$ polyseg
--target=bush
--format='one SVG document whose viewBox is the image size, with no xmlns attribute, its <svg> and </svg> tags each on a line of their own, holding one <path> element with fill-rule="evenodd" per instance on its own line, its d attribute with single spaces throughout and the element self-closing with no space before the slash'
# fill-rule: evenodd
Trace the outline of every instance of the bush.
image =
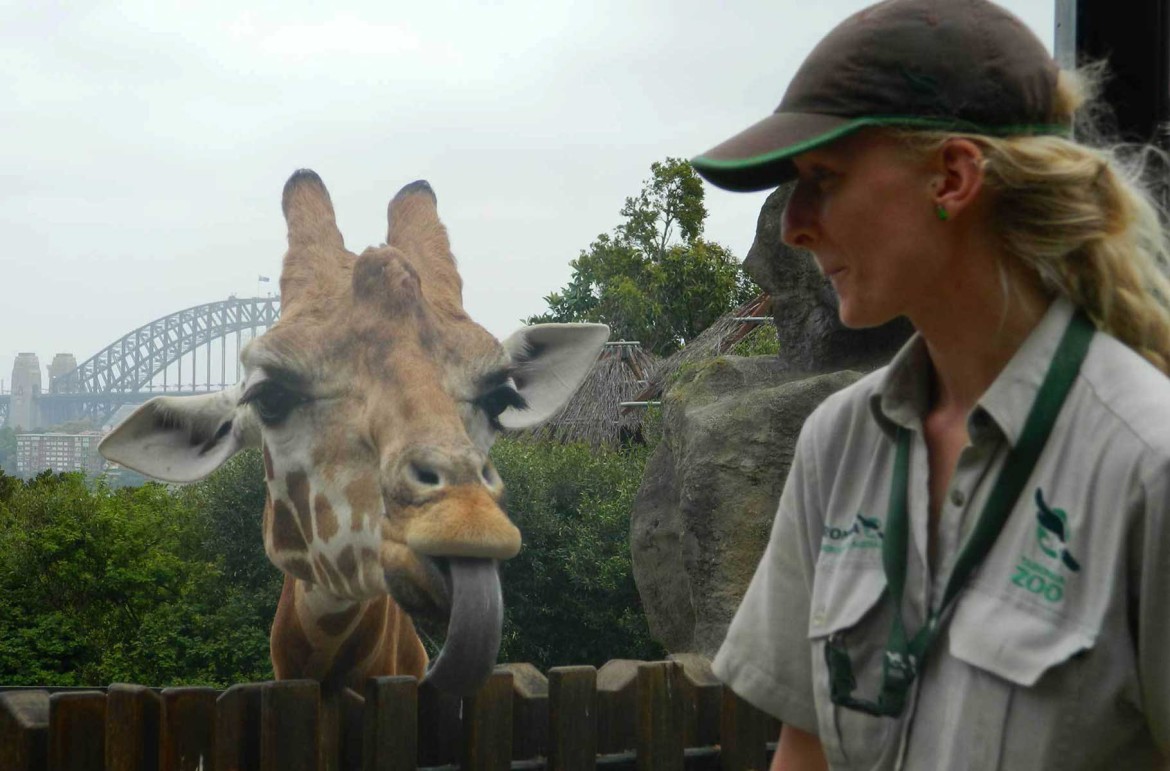
<svg viewBox="0 0 1170 771">
<path fill-rule="evenodd" d="M 497 443 L 491 455 L 506 485 L 505 508 L 523 533 L 524 546 L 519 555 L 501 566 L 506 615 L 500 660 L 529 662 L 541 669 L 570 664 L 600 664 L 615 658 L 660 659 L 665 653 L 651 638 L 633 579 L 629 543 L 629 515 L 648 452 L 643 446 L 620 451 L 594 450 L 584 445 L 502 439 Z"/>
<path fill-rule="evenodd" d="M 267 641 L 283 578 L 264 553 L 260 524 L 265 494 L 260 454 L 246 451 L 228 462 L 205 482 L 176 490 L 156 483 L 114 489 L 99 481 L 89 486 L 81 475 L 46 473 L 25 482 L 0 473 L 0 685 L 96 686 L 118 681 L 164 686 L 187 684 L 219 686 L 272 678 Z M 600 664 L 612 658 L 659 658 L 663 653 L 650 638 L 633 581 L 628 541 L 629 511 L 647 453 L 644 447 L 619 452 L 503 439 L 492 454 L 508 487 L 506 506 L 525 536 L 522 554 L 502 566 L 506 611 L 501 661 L 528 661 L 542 669 L 565 664 Z"/>
</svg>

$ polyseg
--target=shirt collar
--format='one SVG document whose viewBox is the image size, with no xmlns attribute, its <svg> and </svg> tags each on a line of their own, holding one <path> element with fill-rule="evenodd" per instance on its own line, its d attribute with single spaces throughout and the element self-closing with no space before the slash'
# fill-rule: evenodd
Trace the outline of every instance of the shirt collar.
<svg viewBox="0 0 1170 771">
<path fill-rule="evenodd" d="M 1075 309 L 1069 300 L 1058 296 L 1051 304 L 1043 317 L 979 401 L 969 417 L 968 430 L 973 440 L 978 440 L 976 434 L 986 430 L 987 417 L 997 426 L 1011 446 L 1015 446 L 1033 402 Z M 871 411 L 881 429 L 893 439 L 899 426 L 918 431 L 929 406 L 930 378 L 930 362 L 924 339 L 916 333 L 892 359 L 870 400 Z"/>
</svg>

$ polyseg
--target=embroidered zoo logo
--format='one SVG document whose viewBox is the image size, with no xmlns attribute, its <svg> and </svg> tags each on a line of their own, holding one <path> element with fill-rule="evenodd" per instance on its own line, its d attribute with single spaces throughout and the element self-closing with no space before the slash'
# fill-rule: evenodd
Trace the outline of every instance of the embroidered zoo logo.
<svg viewBox="0 0 1170 771">
<path fill-rule="evenodd" d="M 848 550 L 863 549 L 880 549 L 883 537 L 880 519 L 866 517 L 858 512 L 852 525 L 847 528 L 826 525 L 822 541 L 821 552 L 834 553 L 840 553 Z"/>
<path fill-rule="evenodd" d="M 1072 534 L 1065 510 L 1051 507 L 1045 502 L 1041 488 L 1036 488 L 1034 500 L 1037 507 L 1037 518 L 1035 559 L 1023 555 L 1011 580 L 1015 585 L 1051 603 L 1059 603 L 1063 600 L 1065 588 L 1065 573 L 1074 574 L 1080 572 L 1080 565 L 1067 546 Z"/>
</svg>

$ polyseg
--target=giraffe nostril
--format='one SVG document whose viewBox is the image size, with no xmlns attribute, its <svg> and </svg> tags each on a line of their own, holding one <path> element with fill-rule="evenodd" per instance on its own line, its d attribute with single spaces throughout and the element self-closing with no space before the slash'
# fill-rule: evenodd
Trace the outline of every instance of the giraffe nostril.
<svg viewBox="0 0 1170 771">
<path fill-rule="evenodd" d="M 481 476 L 484 483 L 490 486 L 494 484 L 495 476 L 493 466 L 489 463 L 485 463 L 481 470 Z"/>
<path fill-rule="evenodd" d="M 432 470 L 412 463 L 410 467 L 414 480 L 423 485 L 430 487 L 438 486 L 441 482 L 440 476 Z"/>
</svg>

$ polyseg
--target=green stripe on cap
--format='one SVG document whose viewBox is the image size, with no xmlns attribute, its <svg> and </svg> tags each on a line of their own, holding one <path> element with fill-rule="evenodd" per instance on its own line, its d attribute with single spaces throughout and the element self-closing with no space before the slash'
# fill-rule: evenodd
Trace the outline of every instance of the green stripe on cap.
<svg viewBox="0 0 1170 771">
<path fill-rule="evenodd" d="M 766 163 L 788 159 L 795 155 L 823 146 L 867 126 L 900 127 L 949 131 L 999 137 L 1022 136 L 1057 136 L 1072 138 L 1071 127 L 1060 124 L 1035 124 L 1000 126 L 986 126 L 955 119 L 942 119 L 902 116 L 871 116 L 856 119 L 804 141 L 766 153 L 742 159 L 715 159 L 700 155 L 690 161 L 696 168 L 717 171 L 747 170 Z"/>
</svg>

